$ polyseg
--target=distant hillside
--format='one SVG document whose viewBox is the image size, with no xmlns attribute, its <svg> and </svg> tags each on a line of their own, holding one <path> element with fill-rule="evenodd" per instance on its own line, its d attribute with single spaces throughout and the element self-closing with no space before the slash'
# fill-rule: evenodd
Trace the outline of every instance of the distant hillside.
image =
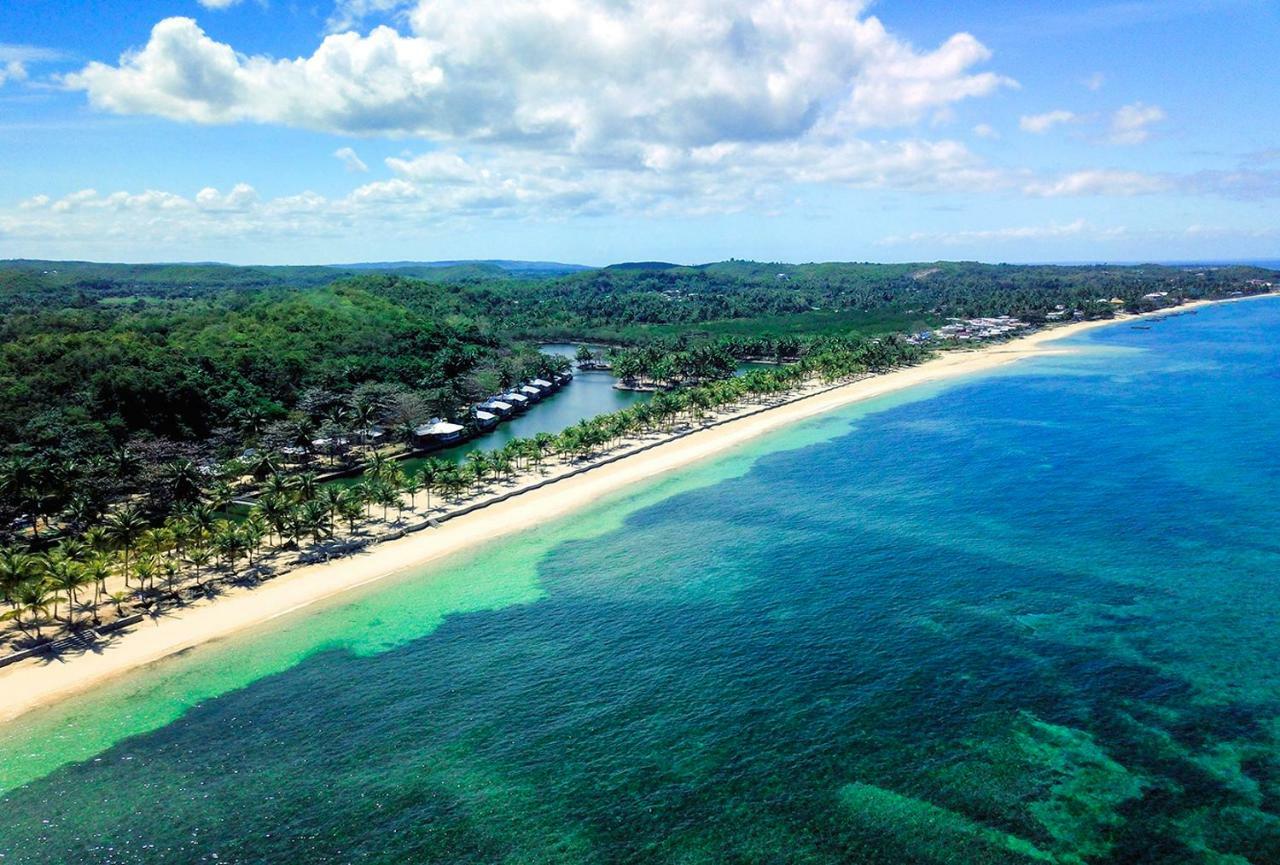
<svg viewBox="0 0 1280 865">
<path fill-rule="evenodd" d="M 640 262 L 625 262 L 608 265 L 604 270 L 617 271 L 663 271 L 677 269 L 683 266 L 669 262 L 651 261 L 642 261 Z"/>
</svg>

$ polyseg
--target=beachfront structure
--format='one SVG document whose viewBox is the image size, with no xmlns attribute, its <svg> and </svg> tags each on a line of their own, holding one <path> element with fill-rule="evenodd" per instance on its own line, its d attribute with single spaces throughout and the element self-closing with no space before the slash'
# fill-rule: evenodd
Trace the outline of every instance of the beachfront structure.
<svg viewBox="0 0 1280 865">
<path fill-rule="evenodd" d="M 494 414 L 501 418 L 506 418 L 510 416 L 514 413 L 514 408 L 512 404 L 498 399 L 490 399 L 479 405 L 478 408 L 489 413 Z"/>
<path fill-rule="evenodd" d="M 519 392 L 525 395 L 532 402 L 538 401 L 543 397 L 543 392 L 540 388 L 530 385 L 524 385 L 519 390 Z"/>
<path fill-rule="evenodd" d="M 553 381 L 557 387 L 561 387 L 572 381 L 574 375 L 570 372 L 566 372 L 564 373 L 560 373 L 553 376 Z"/>
<path fill-rule="evenodd" d="M 414 431 L 414 445 L 419 448 L 441 447 L 461 441 L 465 434 L 465 428 L 461 425 L 438 419 L 418 427 Z"/>
<path fill-rule="evenodd" d="M 488 431 L 494 429 L 498 424 L 500 420 L 499 416 L 493 413 L 478 408 L 473 411 L 473 418 L 475 426 L 482 431 Z"/>
<path fill-rule="evenodd" d="M 539 389 L 544 392 L 550 392 L 556 389 L 557 385 L 551 381 L 539 378 L 530 381 L 530 385 Z"/>
<path fill-rule="evenodd" d="M 531 402 L 529 398 L 523 394 L 515 392 L 512 392 L 501 395 L 501 400 L 510 404 L 515 412 L 522 412 L 528 408 Z"/>
</svg>

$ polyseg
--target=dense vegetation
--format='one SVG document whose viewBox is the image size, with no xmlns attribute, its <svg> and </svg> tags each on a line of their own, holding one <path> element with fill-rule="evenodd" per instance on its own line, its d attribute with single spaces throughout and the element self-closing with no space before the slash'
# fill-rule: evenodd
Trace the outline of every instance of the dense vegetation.
<svg viewBox="0 0 1280 865">
<path fill-rule="evenodd" d="M 471 404 L 518 381 L 553 372 L 555 362 L 536 351 L 536 339 L 560 337 L 626 344 L 613 358 L 621 375 L 661 387 L 683 387 L 723 378 L 741 358 L 794 360 L 881 335 L 938 324 L 947 317 L 1009 313 L 1037 322 L 1066 310 L 1089 316 L 1113 315 L 1112 297 L 1135 311 L 1191 298 L 1260 290 L 1278 274 L 1253 267 L 1023 267 L 957 263 L 926 265 L 819 264 L 789 265 L 732 261 L 696 267 L 643 264 L 575 272 L 564 266 L 504 262 L 398 266 L 384 273 L 363 266 L 294 268 L 25 262 L 0 263 L 0 437 L 0 532 L 78 531 L 125 500 L 140 496 L 156 520 L 172 505 L 173 477 L 196 473 L 189 487 L 231 470 L 261 478 L 273 473 L 275 455 L 291 447 L 309 461 L 316 441 L 359 442 L 375 427 L 394 442 L 431 416 L 465 419 Z"/>
</svg>

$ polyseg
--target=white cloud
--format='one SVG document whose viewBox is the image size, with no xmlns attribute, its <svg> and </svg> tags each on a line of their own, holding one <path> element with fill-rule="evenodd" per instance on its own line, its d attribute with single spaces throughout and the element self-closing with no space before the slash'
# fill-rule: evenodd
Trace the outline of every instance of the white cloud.
<svg viewBox="0 0 1280 865">
<path fill-rule="evenodd" d="M 341 147 L 333 153 L 334 157 L 341 161 L 348 172 L 355 173 L 367 173 L 369 170 L 368 165 L 361 159 L 353 148 L 349 147 Z"/>
<path fill-rule="evenodd" d="M 1013 82 L 994 73 L 973 70 L 991 56 L 970 34 L 956 34 L 933 51 L 920 51 L 887 31 L 877 18 L 864 15 L 866 0 L 654 0 L 645 4 L 595 0 L 509 0 L 423 0 L 407 14 L 408 35 L 383 25 L 365 35 L 349 32 L 328 36 L 311 56 L 288 60 L 246 55 L 210 38 L 189 18 L 169 18 L 156 25 L 145 48 L 122 56 L 117 67 L 95 62 L 65 80 L 103 110 L 207 123 L 262 122 L 344 133 L 419 136 L 443 142 L 502 141 L 536 148 L 633 154 L 651 143 L 692 148 L 721 142 L 796 138 L 812 132 L 910 125 L 959 100 L 985 95 Z"/>
<path fill-rule="evenodd" d="M 999 132 L 995 128 L 988 124 L 984 123 L 980 123 L 973 127 L 973 132 L 977 137 L 985 139 L 998 139 L 1001 137 Z"/>
<path fill-rule="evenodd" d="M 24 81 L 29 76 L 25 64 L 21 61 L 15 60 L 11 60 L 0 66 L 0 87 L 11 81 Z"/>
<path fill-rule="evenodd" d="M 1068 174 L 1055 180 L 1038 180 L 1024 186 L 1024 192 L 1030 196 L 1045 197 L 1089 196 L 1095 195 L 1110 196 L 1130 196 L 1170 191 L 1176 186 L 1169 178 L 1132 171 L 1089 169 Z"/>
<path fill-rule="evenodd" d="M 243 0 L 198 0 L 201 6 L 213 10 L 224 10 L 239 4 Z"/>
<path fill-rule="evenodd" d="M 1093 236 L 1115 236 L 1124 232 L 1123 227 L 1100 230 L 1092 226 L 1083 219 L 1078 219 L 1070 223 L 1026 226 L 1006 227 L 994 229 L 970 229 L 952 232 L 930 233 L 923 232 L 885 237 L 876 243 L 884 246 L 914 244 L 924 242 L 947 245 L 1069 238 L 1087 234 Z"/>
<path fill-rule="evenodd" d="M 1100 72 L 1095 72 L 1087 77 L 1081 82 L 1088 90 L 1096 92 L 1102 89 L 1106 81 L 1106 77 L 1104 73 Z"/>
<path fill-rule="evenodd" d="M 1165 119 L 1166 114 L 1160 107 L 1137 102 L 1118 109 L 1112 117 L 1110 138 L 1113 143 L 1122 144 L 1136 144 L 1147 141 L 1152 132 L 1148 127 Z"/>
<path fill-rule="evenodd" d="M 413 5 L 413 0 L 336 0 L 333 11 L 326 25 L 328 32 L 335 33 L 355 29 L 370 17 L 399 12 Z"/>
<path fill-rule="evenodd" d="M 1075 113 L 1063 109 L 1059 109 L 1035 115 L 1025 115 L 1020 118 L 1019 125 L 1022 130 L 1034 134 L 1044 134 L 1057 125 L 1075 122 L 1079 119 Z"/>
<path fill-rule="evenodd" d="M 37 46 L 21 44 L 0 43 L 0 88 L 10 82 L 20 82 L 28 79 L 31 65 L 63 59 L 63 55 L 59 52 Z"/>
</svg>

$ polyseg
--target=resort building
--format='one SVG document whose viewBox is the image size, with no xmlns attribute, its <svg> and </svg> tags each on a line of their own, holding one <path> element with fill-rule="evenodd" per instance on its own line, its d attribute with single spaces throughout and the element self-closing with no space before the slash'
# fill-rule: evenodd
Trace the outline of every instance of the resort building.
<svg viewBox="0 0 1280 865">
<path fill-rule="evenodd" d="M 511 416 L 514 412 L 514 408 L 511 403 L 502 401 L 499 399 L 491 399 L 481 403 L 478 407 L 479 409 L 489 413 L 494 414 L 501 418 L 505 418 Z"/>
<path fill-rule="evenodd" d="M 436 447 L 440 447 L 459 442 L 464 438 L 466 428 L 461 425 L 437 419 L 418 427 L 414 431 L 414 442 L 415 446 L 422 449 Z"/>
</svg>

